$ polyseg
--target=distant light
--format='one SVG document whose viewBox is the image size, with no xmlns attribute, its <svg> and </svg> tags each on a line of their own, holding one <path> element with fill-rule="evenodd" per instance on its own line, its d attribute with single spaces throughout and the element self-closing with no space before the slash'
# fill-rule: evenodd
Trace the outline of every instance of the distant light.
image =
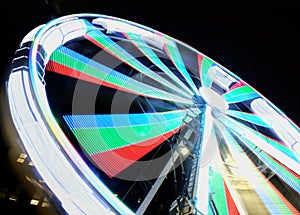
<svg viewBox="0 0 300 215">
<path fill-rule="evenodd" d="M 31 206 L 32 205 L 38 205 L 39 204 L 39 200 L 33 199 L 30 201 Z"/>
<path fill-rule="evenodd" d="M 13 201 L 17 201 L 18 197 L 19 196 L 13 195 L 12 194 L 9 198 L 9 200 Z"/>
<path fill-rule="evenodd" d="M 50 204 L 49 202 L 43 202 L 41 205 L 41 207 L 46 208 L 47 208 L 51 205 Z"/>
<path fill-rule="evenodd" d="M 20 153 L 19 158 L 27 159 L 25 158 L 27 158 L 27 154 L 23 153 Z"/>
<path fill-rule="evenodd" d="M 186 147 L 183 147 L 179 148 L 179 153 L 183 156 L 187 156 L 190 152 L 190 150 Z"/>
<path fill-rule="evenodd" d="M 24 163 L 25 160 L 22 158 L 17 158 L 16 162 L 19 163 Z"/>
<path fill-rule="evenodd" d="M 23 153 L 20 153 L 20 154 L 16 161 L 18 163 L 24 163 L 26 158 L 27 158 L 27 154 Z"/>
</svg>

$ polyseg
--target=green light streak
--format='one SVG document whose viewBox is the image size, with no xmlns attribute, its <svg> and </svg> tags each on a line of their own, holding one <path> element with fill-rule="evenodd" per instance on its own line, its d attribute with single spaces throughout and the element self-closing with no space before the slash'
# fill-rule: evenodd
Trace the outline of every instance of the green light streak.
<svg viewBox="0 0 300 215">
<path fill-rule="evenodd" d="M 213 65 L 213 61 L 207 58 L 208 57 L 203 57 L 202 63 L 201 66 L 200 76 L 203 87 L 204 86 L 208 88 L 210 88 L 212 83 L 212 79 L 209 77 L 208 72 L 209 68 Z"/>
<path fill-rule="evenodd" d="M 224 99 L 229 103 L 233 103 L 245 101 L 251 99 L 258 97 L 259 97 L 255 90 L 250 87 L 246 85 L 245 86 L 239 87 L 227 92 L 227 93 L 224 94 Z"/>
<path fill-rule="evenodd" d="M 103 65 L 81 55 L 65 47 L 63 47 L 54 51 L 50 59 L 56 62 L 93 77 L 98 79 L 129 90 L 139 94 L 154 98 L 181 103 L 189 104 L 193 104 L 193 101 L 178 96 L 153 87 L 145 84 L 122 74 Z"/>
<path fill-rule="evenodd" d="M 166 48 L 173 62 L 179 71 L 188 83 L 194 92 L 195 94 L 199 95 L 199 92 L 196 86 L 187 70 L 182 59 L 179 51 L 176 45 L 173 41 L 170 40 L 170 44 L 168 43 L 164 44 L 166 45 Z M 165 38 L 167 38 L 166 36 Z"/>
<path fill-rule="evenodd" d="M 230 116 L 236 117 L 238 118 L 249 122 L 260 126 L 267 127 L 269 128 L 269 125 L 257 115 L 243 112 L 239 111 L 231 110 L 230 109 L 226 111 L 226 114 Z"/>
<path fill-rule="evenodd" d="M 135 34 L 131 33 L 127 33 L 128 37 L 132 40 L 145 55 L 149 60 L 150 60 L 157 66 L 174 81 L 179 85 L 186 91 L 191 95 L 195 94 L 194 93 L 172 72 L 158 57 L 153 51 L 146 43 L 141 37 Z M 182 93 L 181 90 L 178 92 Z"/>
<path fill-rule="evenodd" d="M 164 134 L 174 130 L 184 125 L 183 122 L 184 115 L 173 119 L 157 122 L 158 121 L 150 122 L 146 126 L 145 124 L 139 125 L 132 125 L 128 124 L 127 126 L 113 127 L 87 128 L 79 129 L 81 128 L 71 129 L 75 136 L 86 151 L 90 155 L 97 153 L 115 149 L 131 145 L 148 140 L 154 138 L 160 138 Z M 189 118 L 184 120 L 188 122 L 194 118 Z M 155 141 L 159 141 L 158 139 Z"/>
<path fill-rule="evenodd" d="M 94 42 L 98 45 L 99 45 L 106 51 L 107 51 L 117 58 L 118 58 L 136 70 L 145 75 L 160 83 L 167 88 L 174 89 L 178 88 L 177 87 L 153 71 L 136 59 L 136 56 L 133 56 L 115 42 L 112 40 L 102 32 L 99 30 L 92 27 L 90 23 L 86 22 L 87 26 L 91 26 L 91 30 L 87 31 L 87 35 L 92 39 L 92 42 Z M 142 56 L 137 56 L 140 57 Z"/>
</svg>

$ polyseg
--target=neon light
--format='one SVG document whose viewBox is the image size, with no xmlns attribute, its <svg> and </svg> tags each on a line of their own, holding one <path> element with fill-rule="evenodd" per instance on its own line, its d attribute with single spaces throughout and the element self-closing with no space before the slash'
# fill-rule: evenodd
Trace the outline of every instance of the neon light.
<svg viewBox="0 0 300 215">
<path fill-rule="evenodd" d="M 11 74 L 10 77 L 8 86 L 10 107 L 11 107 L 13 119 L 24 146 L 40 175 L 42 176 L 46 183 L 60 200 L 65 210 L 70 212 L 79 213 L 90 211 L 90 212 L 95 213 L 100 210 L 105 213 L 110 211 L 110 207 L 103 202 L 100 202 L 101 196 L 97 197 L 91 194 L 93 191 L 85 182 L 76 169 L 72 168 L 72 165 L 69 159 L 61 152 L 61 148 L 50 133 L 45 123 L 41 118 L 39 111 L 32 96 L 29 84 L 28 71 L 18 71 Z M 116 204 L 115 207 L 118 208 L 126 214 L 133 214 L 127 207 L 121 206 L 119 200 L 111 200 Z M 102 195 L 106 192 L 106 198 L 111 199 L 111 196 L 105 186 L 100 190 Z M 81 195 L 82 195 L 85 200 L 90 203 L 86 205 L 81 205 L 83 199 L 76 198 Z M 62 170 L 64 170 L 64 178 L 59 177 Z"/>
<path fill-rule="evenodd" d="M 228 188 L 228 186 L 225 181 L 223 181 L 224 185 L 225 193 L 226 197 L 227 205 L 228 214 L 231 215 L 236 215 L 240 214 L 240 213 L 236 205 L 236 203 L 233 198 Z"/>
<path fill-rule="evenodd" d="M 156 137 L 128 146 L 100 153 L 96 153 L 91 156 L 92 160 L 110 177 L 113 177 L 128 167 L 149 152 L 155 148 L 167 139 L 177 132 L 180 128 L 175 128 L 175 129 Z"/>
<path fill-rule="evenodd" d="M 205 57 L 201 54 L 199 52 L 197 55 L 198 70 L 198 75 L 201 79 L 201 71 L 202 67 L 201 69 L 202 65 L 202 62 Z"/>
<path fill-rule="evenodd" d="M 183 116 L 176 117 L 168 119 L 170 117 L 164 116 L 156 118 L 156 114 L 151 114 L 147 118 L 151 118 L 148 125 L 142 120 L 145 119 L 144 114 L 132 114 L 131 119 L 134 119 L 137 124 L 133 125 L 127 119 L 130 117 L 127 115 L 123 115 L 113 116 L 112 119 L 119 117 L 124 120 L 124 124 L 119 126 L 116 125 L 113 127 L 106 126 L 102 127 L 100 123 L 97 127 L 86 127 L 87 122 L 82 124 L 79 122 L 86 121 L 92 117 L 85 118 L 85 116 L 76 117 L 76 115 L 63 116 L 72 131 L 80 143 L 84 148 L 90 155 L 101 152 L 126 146 L 159 136 L 170 131 L 180 127 L 183 123 Z M 102 120 L 105 124 L 111 117 L 100 116 L 95 119 Z M 114 124 L 113 121 L 108 123 Z M 157 119 L 164 119 L 159 121 Z M 75 124 L 77 126 L 72 128 Z"/>
<path fill-rule="evenodd" d="M 210 108 L 208 107 L 205 112 L 203 118 L 204 116 L 204 127 L 203 132 L 202 148 L 198 165 L 199 167 L 199 175 L 198 180 L 196 183 L 201 186 L 197 189 L 196 196 L 196 200 L 197 200 L 195 204 L 196 209 L 202 213 L 203 214 L 207 214 L 210 210 L 209 204 L 211 192 L 209 185 L 209 171 L 213 161 L 215 158 L 215 154 L 211 155 L 213 157 L 209 157 L 205 156 L 204 152 L 206 148 L 212 147 L 212 148 L 216 147 L 217 149 L 217 142 L 215 132 L 213 126 L 213 119 L 210 113 Z"/>
<path fill-rule="evenodd" d="M 236 103 L 245 101 L 259 97 L 259 95 L 255 90 L 250 87 L 246 85 L 238 88 L 236 88 L 225 93 L 224 96 L 225 100 L 229 103 Z"/>
<path fill-rule="evenodd" d="M 125 36 L 133 41 L 135 44 L 145 55 L 150 60 L 157 66 L 174 81 L 179 85 L 186 91 L 191 95 L 195 94 L 177 77 L 163 62 L 162 62 L 154 52 L 146 43 L 141 37 L 135 34 L 131 33 L 126 33 Z M 178 92 L 182 93 L 181 91 Z"/>
<path fill-rule="evenodd" d="M 227 207 L 228 209 L 227 203 L 225 190 L 224 183 L 223 179 L 222 174 L 220 171 L 220 167 L 219 167 L 215 166 L 217 167 L 212 167 L 212 173 L 209 178 L 209 183 L 211 187 L 212 193 L 213 191 L 212 198 L 213 201 L 216 206 L 218 213 L 226 215 L 228 212 Z"/>
<path fill-rule="evenodd" d="M 243 141 L 265 164 L 274 172 L 293 189 L 300 194 L 300 183 L 299 176 L 297 177 L 288 170 L 281 165 L 276 161 L 273 159 L 266 153 L 259 148 L 255 147 L 254 143 L 251 142 L 247 139 L 240 137 Z"/>
<path fill-rule="evenodd" d="M 300 138 L 300 134 L 296 127 L 292 125 L 291 124 L 288 120 L 277 112 L 264 100 L 260 98 L 255 100 L 251 103 L 251 107 L 270 127 L 274 129 L 275 132 L 289 148 L 293 149 L 297 149 L 296 145 L 299 145 Z M 296 151 L 296 152 L 300 154 L 300 151 Z"/>
<path fill-rule="evenodd" d="M 235 89 L 246 85 L 243 81 L 242 82 L 241 80 L 237 82 L 229 88 L 230 91 Z"/>
<path fill-rule="evenodd" d="M 192 104 L 192 101 L 164 91 L 150 86 L 137 81 L 129 77 L 107 67 L 103 65 L 89 59 L 65 47 L 59 47 L 51 56 L 51 60 L 57 63 L 53 63 L 50 61 L 46 68 L 51 71 L 56 72 L 65 75 L 81 79 L 102 85 L 107 86 L 118 89 L 137 94 L 165 100 L 187 103 L 188 104 Z"/>
<path fill-rule="evenodd" d="M 136 70 L 145 75 L 160 83 L 167 88 L 177 88 L 174 85 L 154 72 L 139 61 L 125 50 L 99 30 L 94 29 L 92 26 L 92 30 L 87 32 L 85 36 L 86 39 L 97 45 L 118 58 Z M 91 26 L 87 22 L 87 26 Z"/>
<path fill-rule="evenodd" d="M 265 127 L 270 128 L 270 127 L 264 120 L 263 121 L 259 115 L 256 115 L 251 113 L 247 113 L 240 111 L 230 110 L 225 111 L 226 115 L 236 117 L 236 118 L 244 120 L 250 123 Z"/>
<path fill-rule="evenodd" d="M 183 126 L 183 120 L 189 110 L 185 111 L 172 111 L 163 113 L 131 114 L 101 115 L 91 116 L 93 115 L 72 115 L 64 116 L 64 118 L 81 145 L 99 167 L 111 177 L 114 176 L 163 142 L 177 131 L 181 127 Z M 192 120 L 192 117 L 184 121 L 186 123 Z"/>
<path fill-rule="evenodd" d="M 198 58 L 198 62 L 199 68 L 201 68 L 200 73 L 200 77 L 202 85 L 208 88 L 210 87 L 212 83 L 212 79 L 209 77 L 208 72 L 209 68 L 214 64 L 212 60 L 206 57 L 204 57 L 202 58 L 204 59 Z M 199 61 L 200 59 L 202 60 L 200 61 Z M 201 64 L 201 67 L 200 66 Z"/>
<path fill-rule="evenodd" d="M 174 64 L 185 79 L 196 95 L 199 95 L 199 93 L 196 86 L 187 70 L 182 59 L 179 51 L 176 44 L 174 43 L 168 44 L 170 43 L 166 43 L 164 46 L 164 48 L 167 53 Z"/>
<path fill-rule="evenodd" d="M 174 110 L 176 111 L 158 112 L 151 113 L 133 114 L 127 114 L 93 115 L 70 115 L 64 116 L 64 119 L 68 121 L 68 124 L 71 129 L 100 128 L 99 127 L 105 128 L 124 127 L 141 125 L 145 126 L 160 123 L 179 118 L 183 121 L 184 116 L 185 117 L 189 110 Z"/>
<path fill-rule="evenodd" d="M 282 198 L 277 195 L 278 193 L 274 190 L 277 188 L 272 187 L 267 181 L 264 176 L 257 171 L 253 163 L 244 151 L 234 139 L 226 128 L 223 132 L 225 132 L 224 138 L 226 138 L 227 146 L 229 147 L 234 159 L 235 159 L 237 164 L 239 164 L 239 168 L 236 170 L 236 174 L 243 177 L 249 181 L 252 186 L 252 188 L 256 191 L 260 198 L 264 203 L 264 204 L 268 209 L 271 214 L 287 214 L 291 213 L 290 209 L 282 200 Z"/>
<path fill-rule="evenodd" d="M 252 129 L 247 127 L 239 122 L 234 120 L 235 119 L 227 118 L 226 123 L 226 127 L 230 128 L 235 134 L 239 136 L 243 136 L 248 139 L 255 143 L 257 146 L 269 154 L 273 157 L 276 157 L 279 161 L 298 174 L 299 174 L 300 168 L 299 156 L 292 150 L 279 143 L 264 135 Z"/>
</svg>

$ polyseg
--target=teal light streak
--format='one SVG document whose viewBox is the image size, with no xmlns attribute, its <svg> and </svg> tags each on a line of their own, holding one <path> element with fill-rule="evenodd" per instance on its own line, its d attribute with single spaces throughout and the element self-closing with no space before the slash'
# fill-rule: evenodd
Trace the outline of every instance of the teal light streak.
<svg viewBox="0 0 300 215">
<path fill-rule="evenodd" d="M 241 130 L 246 129 L 247 129 L 247 131 L 251 133 L 260 139 L 267 145 L 269 145 L 280 151 L 290 158 L 291 159 L 298 163 L 300 163 L 300 161 L 298 155 L 291 149 L 281 144 L 266 136 L 251 128 L 247 127 L 243 124 L 233 119 L 227 118 L 225 124 L 227 128 L 232 130 L 237 136 L 241 136 Z M 273 156 L 272 151 L 271 151 L 267 153 L 271 155 Z M 235 121 L 235 123 L 231 122 L 234 121 Z"/>
<path fill-rule="evenodd" d="M 128 35 L 128 37 L 133 41 L 140 50 L 144 53 L 146 57 L 150 60 L 157 66 L 174 81 L 179 85 L 186 91 L 191 95 L 195 95 L 194 94 L 178 77 L 162 62 L 154 52 L 140 36 L 130 32 L 126 34 Z"/>
<path fill-rule="evenodd" d="M 73 115 L 63 116 L 66 122 L 75 136 L 86 151 L 90 155 L 131 145 L 154 138 L 159 138 L 163 135 L 184 125 L 183 119 L 186 123 L 192 120 L 192 117 L 185 119 L 188 111 L 183 111 L 166 112 L 163 114 L 157 113 L 145 114 L 147 113 L 137 114 L 130 114 L 118 115 L 110 117 L 106 115 L 100 115 L 95 118 L 93 123 L 88 121 L 91 120 L 91 116 L 87 115 L 78 115 L 80 116 Z M 113 120 L 119 117 L 121 118 L 117 121 Z"/>
<path fill-rule="evenodd" d="M 255 144 L 249 140 L 245 138 L 239 137 L 251 150 L 254 153 L 273 171 L 284 181 L 293 189 L 300 194 L 300 181 L 296 176 L 289 172 L 289 171 L 279 164 L 272 158 L 266 153 L 259 148 L 255 146 Z"/>
<path fill-rule="evenodd" d="M 226 102 L 230 103 L 234 103 L 241 102 L 256 98 L 261 96 L 255 91 L 255 90 L 250 87 L 246 85 L 241 87 L 233 89 L 234 90 L 229 91 L 223 95 Z"/>
<path fill-rule="evenodd" d="M 208 88 L 210 88 L 212 83 L 212 79 L 209 77 L 208 72 L 209 68 L 213 66 L 213 64 L 214 64 L 212 60 L 206 57 L 203 57 L 202 63 L 201 66 L 200 76 L 203 87 L 204 86 Z"/>
<path fill-rule="evenodd" d="M 247 121 L 247 122 L 255 124 L 261 126 L 265 127 L 270 128 L 268 124 L 263 120 L 262 120 L 260 116 L 253 114 L 243 112 L 239 111 L 232 110 L 228 109 L 226 112 L 227 115 L 239 118 L 240 119 Z"/>
<path fill-rule="evenodd" d="M 136 56 L 133 56 L 112 40 L 102 32 L 99 30 L 94 28 L 90 23 L 86 22 L 86 25 L 92 30 L 88 30 L 86 34 L 88 36 L 87 39 L 92 39 L 95 43 L 101 47 L 106 51 L 107 51 L 117 58 L 118 58 L 136 70 L 145 75 L 162 84 L 164 87 L 172 89 L 176 89 L 177 87 L 153 71 L 136 59 Z M 137 56 L 140 57 L 142 56 Z"/>
<path fill-rule="evenodd" d="M 166 43 L 165 46 L 171 59 L 179 71 L 188 83 L 194 92 L 195 94 L 199 95 L 199 92 L 192 79 L 186 68 L 182 59 L 179 51 L 176 45 L 173 41 L 170 40 L 169 43 Z M 164 38 L 168 39 L 167 37 Z"/>
<path fill-rule="evenodd" d="M 65 47 L 60 47 L 54 51 L 50 58 L 52 60 L 56 62 L 69 67 L 103 81 L 116 85 L 134 92 L 137 94 L 141 94 L 150 97 L 170 101 L 179 102 L 177 103 L 194 104 L 191 100 L 183 98 L 178 96 L 159 89 L 145 84 L 129 77 L 118 72 L 104 65 L 94 61 L 84 56 L 77 53 L 72 50 Z"/>
<path fill-rule="evenodd" d="M 228 214 L 226 197 L 224 184 L 222 175 L 217 169 L 213 168 L 214 171 L 213 172 L 209 177 L 209 182 L 211 189 L 214 193 L 213 195 L 212 193 L 212 199 L 214 202 L 216 206 L 218 213 L 219 214 L 226 215 Z"/>
<path fill-rule="evenodd" d="M 244 166 L 239 166 L 239 168 L 246 168 L 253 172 L 253 176 L 245 179 L 248 179 L 252 186 L 259 196 L 264 203 L 264 204 L 270 212 L 272 214 L 291 214 L 290 210 L 277 194 L 267 181 L 263 175 L 262 175 L 257 171 L 255 171 L 255 167 L 251 160 L 240 146 L 233 137 L 228 129 L 225 128 L 223 131 L 225 140 L 227 144 L 231 149 L 234 155 L 235 154 L 239 154 L 241 159 L 243 159 L 239 161 L 244 163 L 239 165 L 243 165 Z M 233 155 L 233 159 L 235 156 Z"/>
</svg>

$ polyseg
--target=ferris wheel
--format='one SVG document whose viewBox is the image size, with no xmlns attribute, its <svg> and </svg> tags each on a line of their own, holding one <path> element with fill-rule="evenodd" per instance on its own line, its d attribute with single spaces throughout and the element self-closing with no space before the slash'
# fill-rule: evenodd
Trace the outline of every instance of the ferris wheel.
<svg viewBox="0 0 300 215">
<path fill-rule="evenodd" d="M 300 191 L 300 138 L 299 127 L 294 123 L 278 108 L 245 81 L 212 59 L 185 43 L 153 29 L 124 19 L 98 14 L 75 14 L 55 19 L 32 30 L 23 39 L 13 61 L 13 68 L 7 82 L 7 90 L 11 114 L 17 131 L 28 154 L 48 186 L 57 197 L 68 214 L 96 214 L 101 211 L 106 214 L 152 214 L 156 203 L 165 206 L 170 214 L 245 214 L 249 211 L 265 214 L 297 214 L 300 210 L 298 199 Z"/>
</svg>

